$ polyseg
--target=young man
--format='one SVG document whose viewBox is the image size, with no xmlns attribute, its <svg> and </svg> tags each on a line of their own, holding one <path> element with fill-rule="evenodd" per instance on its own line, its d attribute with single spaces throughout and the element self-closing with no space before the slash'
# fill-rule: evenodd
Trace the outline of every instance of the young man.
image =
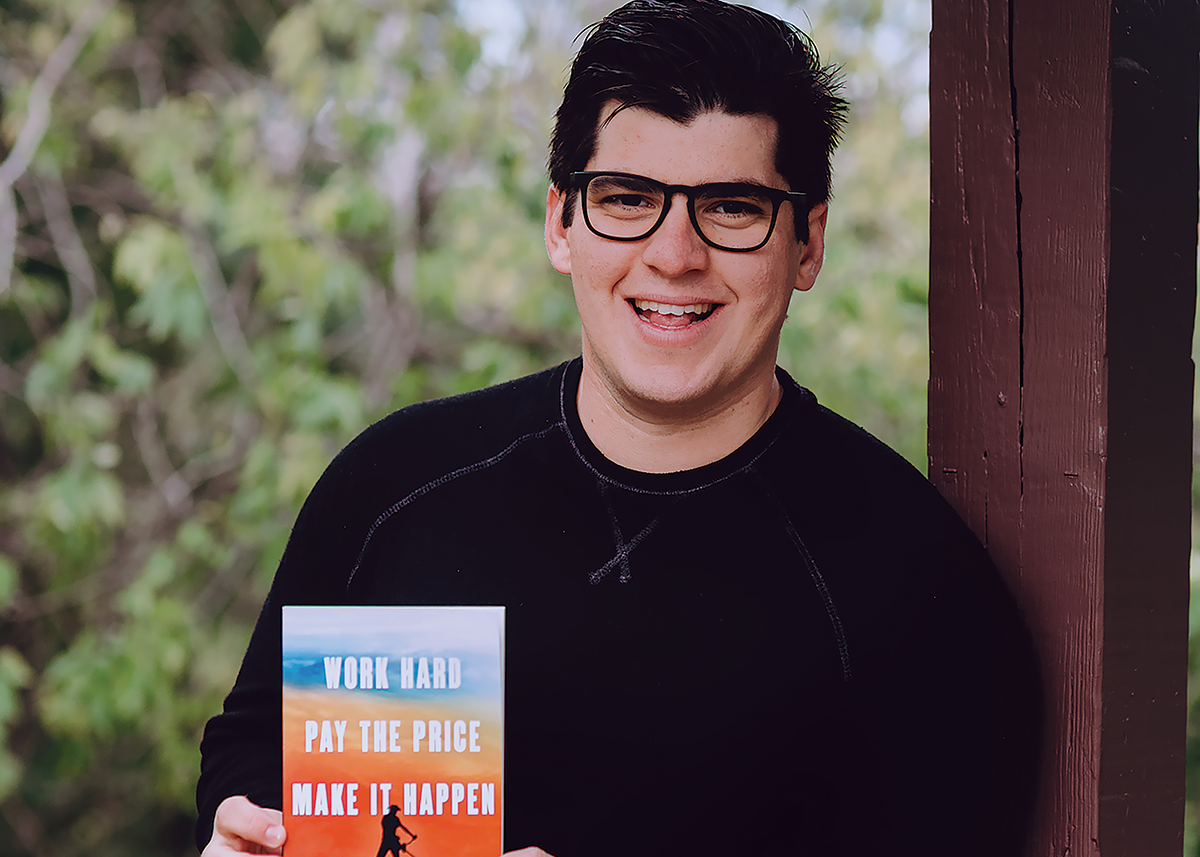
<svg viewBox="0 0 1200 857">
<path fill-rule="evenodd" d="M 979 545 L 927 482 L 888 448 L 827 410 L 774 364 L 790 296 L 814 285 L 823 255 L 831 154 L 846 110 L 834 78 L 803 34 L 768 15 L 710 0 L 635 0 L 596 25 L 575 59 L 552 141 L 545 241 L 554 267 L 570 275 L 583 325 L 582 357 L 553 370 L 466 396 L 406 408 L 370 428 L 337 457 L 304 505 L 227 705 L 205 733 L 198 837 L 210 856 L 267 851 L 283 843 L 280 807 L 279 612 L 282 604 L 502 604 L 507 606 L 505 845 L 569 857 L 609 854 L 684 855 L 719 848 L 747 854 L 1016 855 L 1028 823 L 1036 774 L 1039 702 L 1036 668 L 1020 617 Z"/>
</svg>

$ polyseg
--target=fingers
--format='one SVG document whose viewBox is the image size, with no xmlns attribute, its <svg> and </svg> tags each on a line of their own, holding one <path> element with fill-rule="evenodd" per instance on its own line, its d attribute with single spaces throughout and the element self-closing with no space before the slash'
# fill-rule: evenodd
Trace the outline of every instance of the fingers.
<svg viewBox="0 0 1200 857">
<path fill-rule="evenodd" d="M 224 800 L 219 806 L 215 816 L 213 837 L 204 853 L 209 857 L 232 854 L 280 853 L 281 847 L 286 839 L 286 833 L 282 825 L 282 813 L 276 810 L 259 807 L 243 796 L 232 796 Z"/>
</svg>

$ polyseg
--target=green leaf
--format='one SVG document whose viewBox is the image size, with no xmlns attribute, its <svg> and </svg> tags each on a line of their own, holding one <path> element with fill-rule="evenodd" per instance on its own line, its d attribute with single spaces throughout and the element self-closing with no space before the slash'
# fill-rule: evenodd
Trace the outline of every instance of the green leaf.
<svg viewBox="0 0 1200 857">
<path fill-rule="evenodd" d="M 98 372 L 111 382 L 117 394 L 131 397 L 140 395 L 149 391 L 155 375 L 154 362 L 142 355 L 119 349 L 109 336 L 101 335 L 94 338 L 90 353 L 91 362 Z"/>
<path fill-rule="evenodd" d="M 114 258 L 114 273 L 142 296 L 132 311 L 133 318 L 147 325 L 152 336 L 160 340 L 176 335 L 187 344 L 194 344 L 203 336 L 208 325 L 208 312 L 193 273 L 185 244 L 178 232 L 162 224 L 151 221 L 141 221 L 119 245 Z"/>
<path fill-rule="evenodd" d="M 17 562 L 11 557 L 5 554 L 0 554 L 0 611 L 10 604 L 19 584 L 19 568 Z"/>
</svg>

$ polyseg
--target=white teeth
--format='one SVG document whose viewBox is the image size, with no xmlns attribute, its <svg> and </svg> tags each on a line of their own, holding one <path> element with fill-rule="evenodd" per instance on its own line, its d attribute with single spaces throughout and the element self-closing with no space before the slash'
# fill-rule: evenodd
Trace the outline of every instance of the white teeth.
<svg viewBox="0 0 1200 857">
<path fill-rule="evenodd" d="M 681 316 L 688 313 L 703 315 L 709 312 L 714 304 L 709 303 L 691 304 L 685 306 L 664 304 L 638 299 L 634 299 L 635 308 L 643 311 L 656 312 L 661 314 Z"/>
</svg>

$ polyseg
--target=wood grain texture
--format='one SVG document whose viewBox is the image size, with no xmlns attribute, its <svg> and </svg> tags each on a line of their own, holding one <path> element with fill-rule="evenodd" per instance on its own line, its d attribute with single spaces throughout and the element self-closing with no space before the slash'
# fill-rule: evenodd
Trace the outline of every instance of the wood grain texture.
<svg viewBox="0 0 1200 857">
<path fill-rule="evenodd" d="M 1024 387 L 1023 395 L 1021 593 L 1041 639 L 1050 708 L 1046 722 L 1052 764 L 1039 835 L 1040 854 L 1101 854 L 1096 778 L 1103 739 L 1100 714 L 1104 607 L 1104 524 L 1106 439 L 1105 300 L 1108 261 L 1107 180 L 1109 126 L 1109 7 L 1106 0 L 1072 0 L 1066 3 L 1013 0 L 1012 68 L 1018 121 Z"/>
<path fill-rule="evenodd" d="M 1043 654 L 1047 696 L 1047 763 L 1032 855 L 1176 855 L 1180 854 L 1191 436 L 1191 327 L 1195 300 L 1197 37 L 1195 2 L 1084 0 L 934 0 L 931 64 L 930 476 L 983 540 L 1023 605 Z"/>
<path fill-rule="evenodd" d="M 929 433 L 940 442 L 930 444 L 929 475 L 1004 566 L 1019 567 L 1019 554 L 1006 552 L 1018 545 L 1021 384 L 1020 379 L 1020 281 L 1017 255 L 1016 158 L 1008 68 L 1008 3 L 934 2 L 931 38 L 931 229 Z"/>
</svg>

